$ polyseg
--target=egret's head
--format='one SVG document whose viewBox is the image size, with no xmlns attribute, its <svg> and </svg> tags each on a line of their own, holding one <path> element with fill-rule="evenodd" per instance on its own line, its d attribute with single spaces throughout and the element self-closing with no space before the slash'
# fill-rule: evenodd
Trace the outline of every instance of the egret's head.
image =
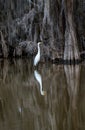
<svg viewBox="0 0 85 130">
<path fill-rule="evenodd" d="M 38 42 L 38 45 L 42 44 L 42 42 Z"/>
</svg>

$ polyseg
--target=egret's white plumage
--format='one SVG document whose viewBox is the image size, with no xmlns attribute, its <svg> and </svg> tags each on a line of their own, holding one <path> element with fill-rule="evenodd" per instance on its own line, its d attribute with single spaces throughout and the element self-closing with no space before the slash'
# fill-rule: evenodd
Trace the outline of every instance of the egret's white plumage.
<svg viewBox="0 0 85 130">
<path fill-rule="evenodd" d="M 39 45 L 43 42 L 38 42 L 38 52 L 35 57 L 34 60 L 34 66 L 36 66 L 40 60 L 40 46 Z"/>
<path fill-rule="evenodd" d="M 34 75 L 40 86 L 40 91 L 41 95 L 45 95 L 46 93 L 46 92 L 42 90 L 42 78 L 40 74 L 39 74 L 37 70 L 35 70 L 34 73 Z"/>
</svg>

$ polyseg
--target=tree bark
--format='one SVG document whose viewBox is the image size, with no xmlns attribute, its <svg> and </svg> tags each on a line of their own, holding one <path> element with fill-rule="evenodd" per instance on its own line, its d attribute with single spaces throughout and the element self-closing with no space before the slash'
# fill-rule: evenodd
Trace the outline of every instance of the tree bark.
<svg viewBox="0 0 85 130">
<path fill-rule="evenodd" d="M 2 33 L 2 31 L 0 31 L 1 35 L 1 43 L 2 47 L 3 57 L 6 58 L 8 57 L 8 51 L 7 46 L 5 42 L 4 37 Z"/>
<path fill-rule="evenodd" d="M 65 1 L 65 10 L 66 24 L 65 37 L 65 41 L 64 56 L 64 60 L 75 60 L 73 59 L 78 60 L 80 59 L 79 53 L 78 44 L 76 33 L 74 24 L 73 11 L 73 7 L 74 3 L 73 5 L 73 0 L 68 0 L 70 1 L 66 0 Z"/>
<path fill-rule="evenodd" d="M 44 8 L 44 15 L 43 22 L 45 23 L 47 23 L 45 22 L 50 23 L 50 0 L 46 0 L 48 1 L 44 0 L 45 7 Z"/>
<path fill-rule="evenodd" d="M 61 58 L 68 61 L 75 60 L 79 60 L 80 58 L 78 44 L 77 36 L 75 26 L 74 16 L 76 15 L 75 11 L 76 12 L 78 8 L 76 1 L 79 2 L 79 0 L 34 0 L 23 0 L 19 0 L 20 4 L 18 4 L 18 0 L 12 1 L 13 2 L 10 1 L 2 0 L 0 6 L 3 8 L 1 9 L 0 7 L 1 17 L 1 21 L 0 28 L 4 33 L 4 30 L 2 26 L 3 25 L 6 30 L 7 35 L 3 38 L 6 38 L 6 42 L 9 48 L 10 44 L 15 50 L 15 46 L 16 46 L 21 42 L 27 41 L 27 40 L 32 42 L 37 45 L 38 40 L 39 41 L 43 41 L 44 45 L 49 48 L 51 48 L 52 52 L 50 55 L 53 55 L 53 60 Z M 75 8 L 74 9 L 74 4 L 77 7 Z M 81 26 L 82 23 L 77 24 Z M 83 45 L 80 42 L 81 46 Z M 51 51 L 48 48 L 49 52 Z"/>
</svg>

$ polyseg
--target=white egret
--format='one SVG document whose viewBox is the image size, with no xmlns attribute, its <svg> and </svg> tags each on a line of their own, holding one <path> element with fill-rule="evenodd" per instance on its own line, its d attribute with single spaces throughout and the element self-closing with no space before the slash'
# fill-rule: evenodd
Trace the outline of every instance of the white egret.
<svg viewBox="0 0 85 130">
<path fill-rule="evenodd" d="M 40 60 L 40 44 L 43 42 L 38 42 L 38 51 L 34 59 L 34 66 L 36 66 Z"/>
<path fill-rule="evenodd" d="M 41 95 L 44 95 L 42 96 L 46 95 L 46 91 L 43 91 L 42 88 L 42 78 L 40 74 L 39 74 L 37 70 L 35 70 L 34 73 L 34 75 L 40 86 L 40 91 Z"/>
</svg>

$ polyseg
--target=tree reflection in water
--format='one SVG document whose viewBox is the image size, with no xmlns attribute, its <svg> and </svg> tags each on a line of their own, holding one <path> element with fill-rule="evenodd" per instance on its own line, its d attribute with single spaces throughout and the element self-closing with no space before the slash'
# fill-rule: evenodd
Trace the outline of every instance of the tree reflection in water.
<svg viewBox="0 0 85 130">
<path fill-rule="evenodd" d="M 67 118 L 68 124 L 69 125 L 68 128 L 69 128 L 70 125 L 69 124 L 73 124 L 71 126 L 72 129 L 78 130 L 79 126 L 79 121 L 78 106 L 78 97 L 79 93 L 80 79 L 80 65 L 74 65 L 76 66 L 72 65 L 68 65 L 66 66 L 65 64 L 64 68 L 66 76 L 67 83 L 67 87 L 69 98 L 69 106 Z"/>
<path fill-rule="evenodd" d="M 33 71 L 32 64 L 29 60 L 19 60 L 21 59 L 10 62 L 8 61 L 0 62 L 0 116 L 0 130 L 15 130 L 19 129 L 32 130 L 41 130 L 39 129 L 45 130 L 43 129 L 52 130 L 74 130 L 78 129 L 81 130 L 85 128 L 85 104 L 84 106 L 85 98 L 85 90 L 84 88 L 85 80 L 83 80 L 83 84 L 80 84 L 80 66 L 73 66 L 53 65 L 49 63 L 45 65 L 40 66 L 38 69 L 43 78 L 43 89 L 46 90 L 46 94 L 47 95 L 43 96 L 40 95 L 36 86 L 36 80 L 35 80 Z M 85 74 L 85 69 L 83 66 L 83 69 L 81 77 Z M 82 85 L 84 87 L 79 87 Z"/>
</svg>

